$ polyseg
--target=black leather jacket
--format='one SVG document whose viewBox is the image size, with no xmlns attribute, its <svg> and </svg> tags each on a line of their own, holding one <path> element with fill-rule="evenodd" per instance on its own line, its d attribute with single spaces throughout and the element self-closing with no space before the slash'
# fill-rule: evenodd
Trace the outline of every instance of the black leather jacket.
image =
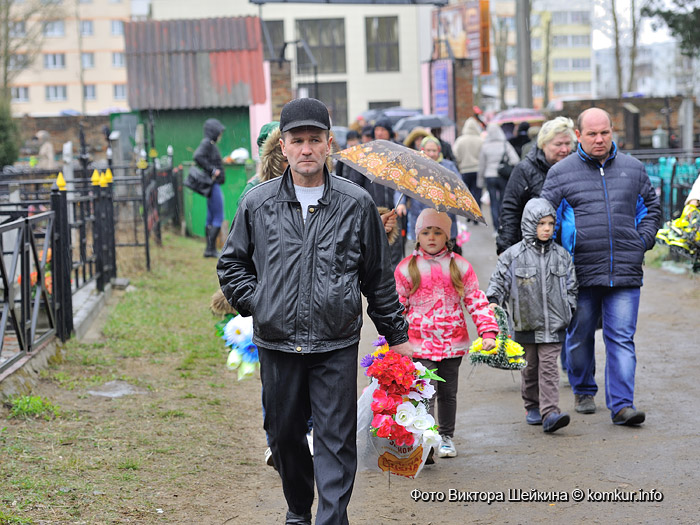
<svg viewBox="0 0 700 525">
<path fill-rule="evenodd" d="M 538 147 L 533 147 L 521 162 L 516 165 L 508 181 L 502 200 L 498 232 L 498 237 L 496 241 L 497 251 L 499 255 L 507 249 L 522 239 L 521 228 L 521 223 L 524 207 L 530 199 L 539 197 L 550 166 L 546 159 L 543 151 Z"/>
<path fill-rule="evenodd" d="M 286 169 L 283 176 L 261 184 L 250 190 L 241 201 L 217 266 L 221 288 L 226 298 L 239 313 L 254 317 L 254 343 L 266 349 L 302 353 L 325 352 L 350 346 L 358 341 L 363 318 L 361 293 L 367 297 L 369 315 L 379 331 L 392 346 L 407 341 L 407 324 L 396 292 L 386 235 L 377 210 L 368 193 L 353 183 L 325 171 L 325 189 L 317 205 L 309 207 L 306 222 L 302 218 L 301 206 L 296 197 L 290 170 Z"/>
</svg>

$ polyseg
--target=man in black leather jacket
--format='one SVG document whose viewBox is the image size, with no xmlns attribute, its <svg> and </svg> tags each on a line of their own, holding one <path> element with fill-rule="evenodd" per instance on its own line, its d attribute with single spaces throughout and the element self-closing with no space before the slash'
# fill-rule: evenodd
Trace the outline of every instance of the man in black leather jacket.
<svg viewBox="0 0 700 525">
<path fill-rule="evenodd" d="M 254 316 L 254 343 L 258 346 L 263 387 L 264 425 L 288 505 L 286 524 L 310 524 L 315 478 L 319 498 L 316 524 L 348 524 L 347 509 L 353 487 L 356 468 L 356 433 L 357 355 L 362 316 L 361 292 L 368 298 L 368 314 L 394 350 L 409 356 L 412 352 L 406 334 L 407 327 L 395 288 L 385 231 L 374 203 L 366 191 L 346 180 L 330 174 L 324 164 L 331 147 L 330 122 L 327 107 L 316 99 L 297 99 L 286 104 L 280 116 L 281 147 L 290 165 L 282 176 L 259 185 L 247 192 L 240 204 L 217 267 L 223 294 L 239 313 Z M 314 422 L 314 458 L 310 454 L 306 439 L 306 422 L 311 414 Z"/>
</svg>

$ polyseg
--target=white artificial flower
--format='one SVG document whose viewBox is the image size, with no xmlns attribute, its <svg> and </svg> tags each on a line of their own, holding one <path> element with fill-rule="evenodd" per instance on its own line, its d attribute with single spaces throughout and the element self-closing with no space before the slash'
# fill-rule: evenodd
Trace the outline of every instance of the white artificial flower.
<svg viewBox="0 0 700 525">
<path fill-rule="evenodd" d="M 435 387 L 427 380 L 422 379 L 414 380 L 414 383 L 412 387 L 415 392 L 417 392 L 420 398 L 412 397 L 411 398 L 416 400 L 425 399 L 430 399 L 435 393 Z"/>
<path fill-rule="evenodd" d="M 224 329 L 224 334 L 223 338 L 228 346 L 236 346 L 246 341 L 250 341 L 253 335 L 253 320 L 251 316 L 245 317 L 238 315 L 232 318 L 226 325 Z"/>
<path fill-rule="evenodd" d="M 424 411 L 423 413 L 414 417 L 412 424 L 406 429 L 413 433 L 418 434 L 424 433 L 430 429 L 435 426 L 435 420 L 431 415 Z"/>
<path fill-rule="evenodd" d="M 397 423 L 405 427 L 409 426 L 413 423 L 416 413 L 416 408 L 411 401 L 407 401 L 397 406 L 396 413 L 394 418 Z"/>
<path fill-rule="evenodd" d="M 418 362 L 413 362 L 414 366 L 417 371 L 417 376 L 421 376 L 425 373 L 427 369 L 422 363 Z"/>
<path fill-rule="evenodd" d="M 422 436 L 424 448 L 436 447 L 435 448 L 439 447 L 441 443 L 441 439 L 440 434 L 435 430 L 429 429 L 424 432 Z"/>
</svg>

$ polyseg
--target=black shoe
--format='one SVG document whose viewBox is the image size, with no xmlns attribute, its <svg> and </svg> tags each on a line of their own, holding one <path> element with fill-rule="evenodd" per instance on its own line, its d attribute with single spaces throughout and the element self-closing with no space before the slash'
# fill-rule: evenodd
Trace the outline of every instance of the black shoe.
<svg viewBox="0 0 700 525">
<path fill-rule="evenodd" d="M 639 425 L 645 421 L 645 414 L 643 411 L 639 411 L 630 406 L 622 409 L 614 416 L 612 420 L 614 424 L 619 425 L 634 426 Z"/>
<path fill-rule="evenodd" d="M 431 465 L 435 464 L 434 455 L 434 448 L 431 447 L 425 462 L 425 465 Z"/>
<path fill-rule="evenodd" d="M 218 236 L 220 228 L 212 226 L 206 226 L 206 248 L 204 252 L 204 257 L 218 258 L 219 254 L 216 249 L 216 243 Z"/>
<path fill-rule="evenodd" d="M 596 412 L 596 407 L 593 395 L 581 395 L 575 394 L 575 408 L 576 412 L 584 414 L 592 414 Z"/>
<path fill-rule="evenodd" d="M 305 513 L 300 515 L 292 512 L 288 511 L 286 515 L 286 525 L 311 525 L 311 512 Z"/>
<path fill-rule="evenodd" d="M 570 417 L 567 413 L 563 413 L 551 412 L 544 419 L 542 424 L 543 426 L 543 432 L 548 433 L 552 433 L 559 429 L 564 427 L 568 425 L 570 421 Z"/>
</svg>

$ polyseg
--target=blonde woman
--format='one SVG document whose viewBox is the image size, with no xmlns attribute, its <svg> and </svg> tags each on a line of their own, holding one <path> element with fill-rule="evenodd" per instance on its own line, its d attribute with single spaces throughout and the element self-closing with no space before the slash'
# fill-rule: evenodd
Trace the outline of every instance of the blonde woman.
<svg viewBox="0 0 700 525">
<path fill-rule="evenodd" d="M 577 144 L 573 121 L 565 117 L 558 117 L 543 124 L 537 138 L 537 144 L 514 169 L 508 181 L 503 198 L 497 242 L 496 241 L 498 255 L 522 239 L 521 228 L 521 221 L 525 204 L 532 198 L 539 197 L 548 171 L 554 164 L 568 156 Z"/>
</svg>

